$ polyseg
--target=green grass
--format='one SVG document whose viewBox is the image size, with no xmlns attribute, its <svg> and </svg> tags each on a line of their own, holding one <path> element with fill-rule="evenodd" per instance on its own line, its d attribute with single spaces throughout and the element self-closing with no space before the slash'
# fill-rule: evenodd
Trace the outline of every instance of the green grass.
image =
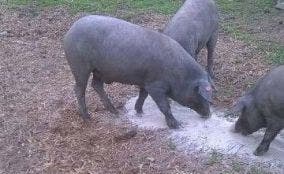
<svg viewBox="0 0 284 174">
<path fill-rule="evenodd" d="M 284 64 L 284 46 L 276 43 L 272 43 L 261 41 L 253 35 L 249 34 L 248 29 L 250 27 L 256 27 L 258 22 L 265 18 L 274 17 L 272 16 L 277 14 L 274 8 L 273 0 L 216 0 L 220 10 L 222 19 L 221 26 L 223 30 L 227 32 L 236 39 L 245 41 L 245 42 L 257 47 L 266 57 L 269 63 L 280 64 Z M 62 6 L 70 9 L 73 13 L 82 12 L 117 14 L 121 9 L 126 15 L 132 16 L 135 14 L 143 12 L 152 12 L 164 14 L 173 14 L 179 7 L 182 3 L 182 0 L 5 0 L 1 2 L 12 7 L 16 7 L 20 5 L 32 5 L 40 8 L 45 7 L 51 7 Z"/>
<path fill-rule="evenodd" d="M 271 46 L 272 51 L 268 51 L 267 54 L 267 56 L 270 60 L 276 64 L 283 65 L 284 63 L 284 46 L 277 45 L 272 47 Z"/>
<path fill-rule="evenodd" d="M 222 14 L 222 20 L 221 27 L 233 37 L 236 39 L 244 41 L 247 43 L 257 47 L 258 51 L 261 51 L 266 57 L 269 63 L 280 64 L 284 64 L 284 46 L 279 44 L 275 43 L 268 42 L 264 40 L 261 40 L 250 34 L 249 35 L 248 29 L 252 27 L 257 27 L 261 21 L 261 20 L 273 17 L 275 15 L 277 15 L 277 10 L 274 9 L 274 5 L 272 0 L 248 0 L 250 1 L 244 0 L 216 0 L 220 10 Z"/>
<path fill-rule="evenodd" d="M 165 14 L 171 14 L 175 12 L 181 4 L 181 0 L 10 0 L 6 0 L 8 5 L 12 6 L 25 5 L 33 4 L 39 7 L 47 7 L 62 6 L 67 7 L 74 12 L 83 12 L 81 11 L 87 12 L 110 13 L 115 13 L 119 10 L 123 10 L 139 12 L 139 11 L 148 12 L 150 11 Z"/>
<path fill-rule="evenodd" d="M 265 13 L 273 7 L 273 0 L 248 0 L 250 1 L 244 0 L 216 0 L 219 6 L 224 13 L 229 13 L 237 16 L 246 19 L 250 18 L 252 15 L 259 15 Z"/>
<path fill-rule="evenodd" d="M 214 149 L 213 149 L 209 156 L 207 161 L 206 164 L 207 165 L 212 166 L 217 163 L 220 163 L 223 159 L 223 154 L 222 154 L 218 152 Z"/>
</svg>

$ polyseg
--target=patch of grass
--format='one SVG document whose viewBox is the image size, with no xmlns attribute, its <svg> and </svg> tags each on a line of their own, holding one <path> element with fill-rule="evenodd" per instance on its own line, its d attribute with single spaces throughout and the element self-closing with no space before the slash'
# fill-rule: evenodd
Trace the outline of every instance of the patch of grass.
<svg viewBox="0 0 284 174">
<path fill-rule="evenodd" d="M 270 60 L 275 64 L 283 65 L 284 63 L 284 46 L 276 45 L 270 48 L 273 50 L 267 52 L 267 58 L 268 56 Z"/>
<path fill-rule="evenodd" d="M 223 158 L 223 154 L 220 153 L 215 150 L 213 150 L 210 154 L 210 155 L 207 162 L 206 161 L 206 165 L 212 166 L 213 165 L 217 163 L 220 163 L 221 162 Z"/>
<path fill-rule="evenodd" d="M 247 173 L 250 174 L 271 174 L 271 172 L 266 171 L 266 170 L 260 167 L 254 166 L 252 166 Z"/>
<path fill-rule="evenodd" d="M 271 9 L 273 5 L 273 1 L 271 0 L 252 0 L 248 1 L 242 0 L 216 0 L 216 1 L 221 9 L 224 13 L 229 13 L 233 15 L 247 19 L 251 16 L 259 15 L 265 13 L 266 13 Z"/>
<path fill-rule="evenodd" d="M 235 39 L 241 40 L 247 43 L 257 47 L 258 51 L 263 52 L 269 62 L 269 63 L 280 64 L 284 64 L 284 46 L 277 43 L 272 43 L 268 41 L 261 40 L 254 35 L 250 34 L 249 29 L 255 27 L 259 26 L 262 20 L 272 17 L 276 15 L 276 11 L 274 8 L 274 4 L 272 0 L 252 0 L 248 1 L 240 0 L 216 0 L 222 15 L 221 14 L 222 20 L 221 26 L 224 31 L 228 33 Z"/>
<path fill-rule="evenodd" d="M 233 161 L 231 165 L 233 170 L 234 171 L 238 173 L 242 173 L 240 172 L 244 171 L 244 167 L 242 166 L 243 165 L 236 161 Z"/>
<path fill-rule="evenodd" d="M 253 36 L 246 32 L 242 31 L 241 31 L 236 27 L 229 25 L 222 25 L 223 29 L 227 32 L 235 39 L 244 41 L 249 44 L 252 45 L 256 46 L 257 50 L 263 52 L 269 62 L 275 64 L 281 65 L 284 64 L 284 46 L 280 45 L 281 44 L 273 43 L 268 41 L 262 40 L 261 41 L 257 38 Z"/>
<path fill-rule="evenodd" d="M 152 11 L 164 14 L 171 14 L 175 12 L 181 4 L 181 0 L 127 0 L 127 2 L 126 4 L 131 8 L 135 10 L 150 11 Z"/>
<path fill-rule="evenodd" d="M 112 13 L 114 13 L 118 10 L 139 11 L 151 11 L 164 14 L 170 14 L 176 11 L 181 4 L 181 0 L 154 0 L 156 1 L 150 0 L 6 0 L 7 4 L 11 6 L 26 5 L 34 4 L 39 7 L 47 7 L 62 6 L 70 8 L 74 12 L 78 12 L 82 11 L 87 12 Z"/>
</svg>

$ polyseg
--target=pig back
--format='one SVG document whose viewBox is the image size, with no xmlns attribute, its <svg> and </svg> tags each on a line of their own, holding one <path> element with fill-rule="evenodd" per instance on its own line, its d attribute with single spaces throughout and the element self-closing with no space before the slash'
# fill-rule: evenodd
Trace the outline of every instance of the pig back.
<svg viewBox="0 0 284 174">
<path fill-rule="evenodd" d="M 210 0 L 187 0 L 177 12 L 171 20 L 167 25 L 164 31 L 164 33 L 180 43 L 187 51 L 194 55 L 196 49 L 203 47 L 212 35 L 212 33 L 218 30 L 218 12 L 214 1 Z"/>
<path fill-rule="evenodd" d="M 65 40 L 73 41 L 69 45 L 70 49 L 73 50 L 73 59 L 80 59 L 88 64 L 99 73 L 102 79 L 107 82 L 117 82 L 129 84 L 144 85 L 146 82 L 158 80 L 163 80 L 168 77 L 175 76 L 178 78 L 183 78 L 182 75 L 187 73 L 185 64 L 191 64 L 193 69 L 200 69 L 198 65 L 177 42 L 166 36 L 161 34 L 115 18 L 99 16 L 89 16 L 82 18 L 73 25 L 67 35 Z M 173 73 L 177 73 L 182 76 L 173 75 Z"/>
<path fill-rule="evenodd" d="M 254 91 L 255 99 L 255 103 L 256 101 L 259 110 L 261 110 L 264 115 L 269 116 L 273 116 L 282 119 L 283 125 L 284 123 L 284 71 L 284 66 L 280 66 L 272 70 L 259 81 Z"/>
</svg>

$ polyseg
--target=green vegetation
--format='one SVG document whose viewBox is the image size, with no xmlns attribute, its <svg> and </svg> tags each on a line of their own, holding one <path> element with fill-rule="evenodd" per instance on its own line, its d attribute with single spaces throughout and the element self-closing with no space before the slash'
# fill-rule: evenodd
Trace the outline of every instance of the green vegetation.
<svg viewBox="0 0 284 174">
<path fill-rule="evenodd" d="M 221 27 L 233 37 L 236 39 L 245 41 L 247 43 L 257 47 L 258 50 L 262 52 L 266 56 L 268 61 L 277 64 L 284 64 L 284 46 L 277 43 L 272 42 L 260 39 L 256 35 L 250 34 L 249 29 L 260 26 L 261 21 L 266 20 L 275 16 L 276 16 L 278 11 L 274 9 L 274 5 L 272 0 L 252 0 L 248 1 L 242 0 L 216 0 L 218 4 L 222 14 L 222 22 Z"/>
<path fill-rule="evenodd" d="M 212 151 L 213 152 L 211 152 L 207 162 L 206 161 L 206 165 L 212 166 L 217 163 L 220 163 L 222 161 L 223 157 L 223 155 L 215 150 L 214 148 Z"/>
<path fill-rule="evenodd" d="M 181 5 L 181 0 L 7 0 L 7 4 L 11 6 L 28 5 L 32 4 L 40 7 L 55 6 L 62 6 L 67 7 L 74 12 L 84 11 L 87 12 L 112 13 L 116 13 L 119 10 L 135 11 L 135 12 L 139 11 L 148 12 L 150 11 L 165 14 L 171 14 Z"/>
<path fill-rule="evenodd" d="M 272 172 L 267 171 L 263 168 L 259 166 L 251 166 L 248 172 L 246 173 L 251 174 L 272 174 Z"/>
<path fill-rule="evenodd" d="M 283 46 L 277 45 L 273 45 L 275 46 L 270 47 L 271 50 L 267 52 L 268 57 L 267 55 L 267 57 L 273 62 L 277 64 L 279 64 L 283 65 L 284 63 L 284 46 L 282 45 Z"/>
<path fill-rule="evenodd" d="M 277 15 L 277 11 L 274 7 L 273 0 L 216 0 L 217 3 L 221 12 L 221 17 L 222 21 L 221 24 L 222 29 L 236 39 L 245 41 L 247 43 L 257 47 L 258 50 L 266 56 L 269 63 L 284 64 L 284 46 L 278 43 L 270 42 L 257 38 L 257 34 L 251 34 L 250 29 L 258 27 L 263 20 L 271 18 Z M 61 6 L 69 8 L 74 13 L 83 11 L 87 12 L 104 13 L 119 15 L 120 11 L 123 11 L 124 17 L 120 15 L 123 18 L 131 18 L 133 15 L 145 12 L 152 12 L 164 14 L 173 14 L 181 4 L 183 0 L 8 0 L 4 0 L 4 4 L 14 7 L 21 5 L 31 5 L 42 8 L 43 7 L 48 7 Z"/>
</svg>

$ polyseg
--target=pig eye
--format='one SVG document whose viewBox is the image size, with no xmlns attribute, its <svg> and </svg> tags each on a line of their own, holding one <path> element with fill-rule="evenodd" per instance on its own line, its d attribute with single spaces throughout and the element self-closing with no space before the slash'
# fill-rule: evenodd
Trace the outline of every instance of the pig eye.
<svg viewBox="0 0 284 174">
<path fill-rule="evenodd" d="M 207 92 L 211 92 L 211 90 L 212 90 L 210 86 L 206 86 L 205 89 Z"/>
<path fill-rule="evenodd" d="M 198 87 L 198 91 L 199 95 L 200 95 L 206 100 L 210 102 L 212 102 L 212 90 L 211 86 L 207 85 L 203 85 L 203 84 L 199 86 Z"/>
</svg>

